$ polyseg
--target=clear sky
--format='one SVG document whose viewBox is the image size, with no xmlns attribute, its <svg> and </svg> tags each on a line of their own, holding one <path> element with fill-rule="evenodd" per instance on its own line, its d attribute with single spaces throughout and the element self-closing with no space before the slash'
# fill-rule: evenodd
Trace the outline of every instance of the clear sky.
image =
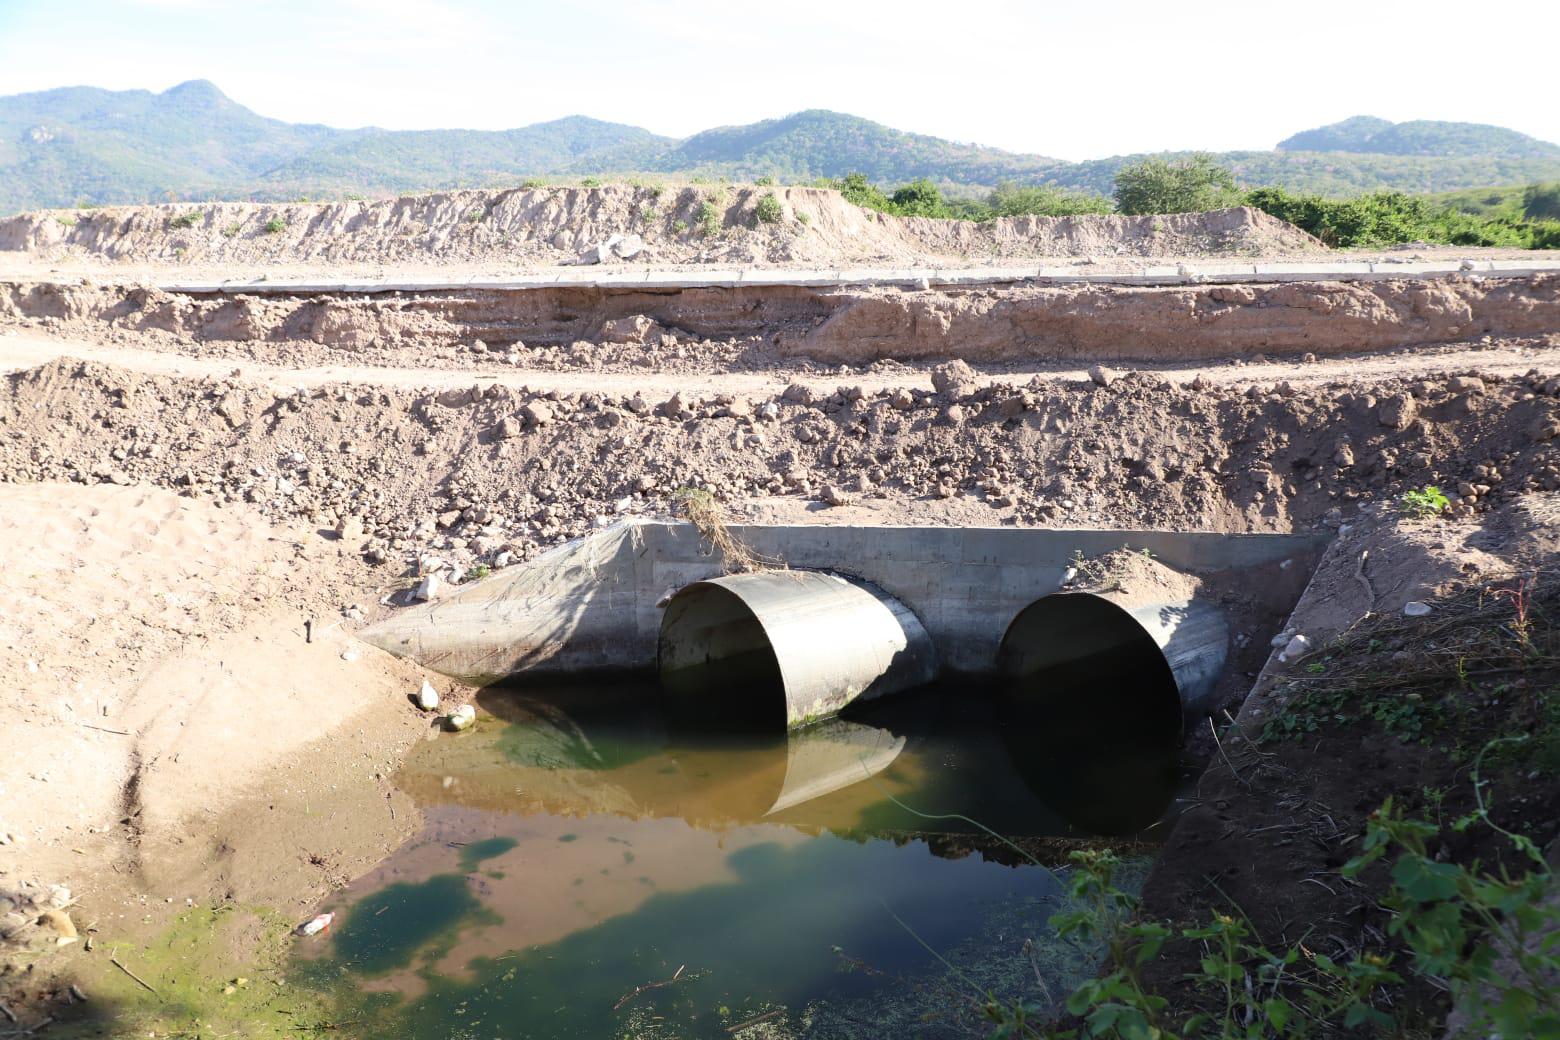
<svg viewBox="0 0 1560 1040">
<path fill-rule="evenodd" d="M 0 95 L 75 84 L 160 90 L 187 79 L 204 78 L 264 116 L 340 126 L 507 128 L 577 113 L 633 124 L 672 136 L 814 108 L 843 110 L 903 129 L 1070 160 L 1170 148 L 1264 149 L 1296 131 L 1357 114 L 1490 122 L 1560 142 L 1560 73 L 1546 56 L 1560 37 L 1560 1 L 1469 4 L 1419 0 L 1249 0 L 1242 2 L 1073 0 L 1069 2 L 804 0 L 750 4 L 701 0 L 551 0 L 0 0 Z"/>
</svg>

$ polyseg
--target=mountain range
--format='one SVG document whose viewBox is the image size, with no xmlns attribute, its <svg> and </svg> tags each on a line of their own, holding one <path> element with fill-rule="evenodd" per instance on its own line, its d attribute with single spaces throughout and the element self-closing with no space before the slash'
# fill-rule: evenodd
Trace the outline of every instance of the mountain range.
<svg viewBox="0 0 1560 1040">
<path fill-rule="evenodd" d="M 195 79 L 159 93 L 72 87 L 0 97 L 0 214 L 30 208 L 195 199 L 286 199 L 516 184 L 527 178 L 646 174 L 740 180 L 769 176 L 788 183 L 860 172 L 888 186 L 926 176 L 954 193 L 973 193 L 1005 180 L 1109 193 L 1117 169 L 1138 155 L 1075 162 L 960 143 L 894 129 L 851 115 L 816 109 L 742 126 L 715 128 L 678 140 L 640 128 L 575 116 L 504 131 L 341 129 L 265 118 L 229 98 L 210 82 Z M 1363 115 L 1293 135 L 1270 151 L 1235 151 L 1217 155 L 1247 185 L 1282 184 L 1297 190 L 1340 196 L 1378 188 L 1428 192 L 1560 178 L 1560 147 L 1502 127 L 1426 120 L 1397 123 Z"/>
</svg>

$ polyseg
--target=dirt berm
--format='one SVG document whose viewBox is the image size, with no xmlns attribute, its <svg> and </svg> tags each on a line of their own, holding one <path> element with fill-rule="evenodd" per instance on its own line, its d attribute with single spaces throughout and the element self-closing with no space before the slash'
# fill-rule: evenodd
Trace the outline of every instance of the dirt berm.
<svg viewBox="0 0 1560 1040">
<path fill-rule="evenodd" d="M 1560 275 L 1497 279 L 1464 277 L 1430 281 L 1320 282 L 1141 288 L 1085 286 L 910 291 L 882 288 L 827 290 L 782 286 L 654 291 L 563 287 L 515 291 L 469 290 L 361 295 L 182 294 L 137 287 L 0 282 L 0 319 L 85 323 L 82 331 L 99 335 L 102 322 L 127 333 L 173 333 L 185 340 L 317 344 L 346 353 L 386 347 L 445 347 L 476 343 L 494 353 L 537 345 L 567 346 L 593 340 L 649 342 L 668 332 L 679 340 L 763 337 L 774 360 L 789 357 L 848 364 L 955 357 L 984 363 L 1083 358 L 1162 360 L 1237 356 L 1258 351 L 1331 354 L 1498 337 L 1544 335 L 1560 327 Z"/>
<path fill-rule="evenodd" d="M 0 221 L 0 250 L 25 252 L 50 261 L 76 259 L 251 267 L 306 263 L 501 262 L 532 267 L 573 263 L 581 251 L 617 235 L 638 235 L 644 244 L 634 264 L 734 263 L 752 266 L 795 264 L 830 267 L 868 262 L 938 262 L 1040 257 L 1276 256 L 1323 250 L 1317 239 L 1282 221 L 1249 207 L 1164 216 L 1008 217 L 986 222 L 891 216 L 859 208 L 831 190 L 808 188 L 647 187 L 615 186 L 596 188 L 551 187 L 461 191 L 387 199 L 313 204 L 205 203 L 26 213 Z M 755 211 L 758 201 L 771 193 L 781 202 L 782 215 L 776 222 L 762 222 Z"/>
</svg>

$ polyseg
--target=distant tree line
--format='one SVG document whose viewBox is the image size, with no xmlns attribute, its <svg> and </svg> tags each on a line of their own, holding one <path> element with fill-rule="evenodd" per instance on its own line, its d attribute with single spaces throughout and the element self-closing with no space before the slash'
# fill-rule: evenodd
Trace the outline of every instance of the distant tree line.
<svg viewBox="0 0 1560 1040">
<path fill-rule="evenodd" d="M 817 183 L 839 190 L 849 202 L 888 214 L 988 221 L 1003 216 L 1105 214 L 1141 215 L 1201 212 L 1235 206 L 1251 206 L 1300 227 L 1331 247 L 1379 247 L 1414 241 L 1443 244 L 1538 249 L 1560 248 L 1560 182 L 1533 184 L 1522 190 L 1502 192 L 1481 210 L 1472 212 L 1450 199 L 1380 190 L 1341 200 L 1297 193 L 1278 186 L 1241 190 L 1233 173 L 1205 153 L 1178 159 L 1148 158 L 1124 166 L 1117 172 L 1113 197 L 1050 186 L 1000 184 L 982 199 L 948 199 L 930 179 L 915 180 L 888 193 L 859 173 Z"/>
</svg>

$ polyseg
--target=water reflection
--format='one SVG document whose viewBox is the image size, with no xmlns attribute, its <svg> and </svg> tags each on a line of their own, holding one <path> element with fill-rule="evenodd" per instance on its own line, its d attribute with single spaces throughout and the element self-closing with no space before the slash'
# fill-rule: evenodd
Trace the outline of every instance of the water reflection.
<svg viewBox="0 0 1560 1040">
<path fill-rule="evenodd" d="M 660 697 L 654 685 L 610 689 L 491 690 L 483 695 L 483 707 L 508 724 L 437 743 L 410 761 L 398 782 L 421 802 L 572 815 L 607 813 L 631 818 L 676 817 L 698 827 L 719 829 L 766 821 L 839 834 L 984 834 L 1037 837 L 1130 836 L 1157 823 L 1169 807 L 1181 777 L 1175 742 L 1133 734 L 1114 713 L 1100 720 L 1090 704 L 1074 700 L 1049 705 L 987 691 L 937 688 L 856 706 L 847 715 L 788 732 L 701 726 Z"/>
<path fill-rule="evenodd" d="M 847 715 L 788 733 L 721 725 L 669 710 L 653 685 L 620 684 L 595 688 L 487 690 L 478 727 L 420 745 L 395 780 L 425 811 L 422 833 L 342 895 L 338 927 L 329 942 L 305 949 L 296 977 L 340 994 L 343 1018 L 368 1023 L 376 1036 L 725 1036 L 750 1017 L 773 1014 L 773 1036 L 965 1036 L 979 1008 L 963 998 L 969 977 L 1004 996 L 1031 996 L 1036 976 L 1061 994 L 1087 969 L 1086 958 L 1044 934 L 1061 888 L 1053 867 L 1102 823 L 1123 834 L 1151 828 L 1172 802 L 1177 776 L 1162 760 L 1119 755 L 1107 741 L 1080 756 L 1078 746 L 1109 734 L 1083 732 L 1087 712 L 1069 717 L 987 691 L 942 687 L 856 706 Z M 677 984 L 645 990 L 637 987 L 670 978 Z"/>
</svg>

